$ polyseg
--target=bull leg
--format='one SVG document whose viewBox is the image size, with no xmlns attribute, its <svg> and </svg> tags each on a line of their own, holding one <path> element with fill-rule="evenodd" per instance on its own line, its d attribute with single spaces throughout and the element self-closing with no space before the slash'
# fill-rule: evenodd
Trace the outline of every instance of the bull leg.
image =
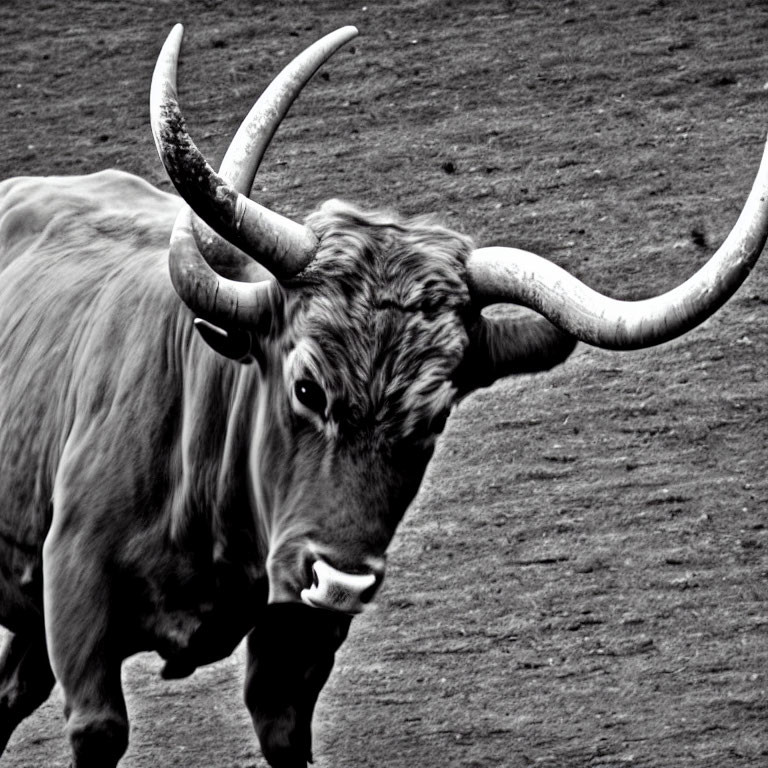
<svg viewBox="0 0 768 768">
<path fill-rule="evenodd" d="M 93 551 L 83 552 L 76 542 L 64 535 L 57 535 L 52 530 L 45 542 L 43 558 L 44 578 L 44 598 L 46 633 L 51 663 L 64 693 L 66 726 L 73 754 L 72 768 L 114 768 L 127 748 L 129 727 L 120 676 L 124 634 L 110 612 L 111 582 L 106 569 L 94 556 Z"/>
<path fill-rule="evenodd" d="M 2 754 L 13 732 L 22 720 L 28 716 L 48 698 L 55 681 L 49 662 L 42 630 L 38 636 L 32 637 L 25 634 L 15 634 L 10 637 L 0 657 L 0 755 Z"/>
<path fill-rule="evenodd" d="M 278 604 L 268 606 L 259 622 L 248 638 L 248 668 L 245 691 L 245 700 L 252 717 L 264 756 L 273 768 L 306 768 L 307 762 L 311 760 L 311 721 L 317 698 L 332 669 L 335 653 L 347 635 L 351 618 L 298 604 Z"/>
</svg>

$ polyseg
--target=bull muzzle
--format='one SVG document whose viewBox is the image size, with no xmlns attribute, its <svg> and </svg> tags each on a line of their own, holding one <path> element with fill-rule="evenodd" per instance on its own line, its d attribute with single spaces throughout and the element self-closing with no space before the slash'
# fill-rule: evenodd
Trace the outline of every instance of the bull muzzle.
<svg viewBox="0 0 768 768">
<path fill-rule="evenodd" d="M 312 566 L 312 585 L 302 590 L 300 596 L 304 603 L 311 606 L 349 614 L 357 614 L 363 611 L 366 604 L 370 603 L 383 579 L 383 571 L 360 574 L 351 574 L 338 570 L 323 560 L 316 560 Z"/>
</svg>

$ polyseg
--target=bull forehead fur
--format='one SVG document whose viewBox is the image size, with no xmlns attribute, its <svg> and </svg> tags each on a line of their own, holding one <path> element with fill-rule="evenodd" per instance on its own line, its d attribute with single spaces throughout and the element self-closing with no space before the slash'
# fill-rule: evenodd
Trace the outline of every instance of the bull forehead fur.
<svg viewBox="0 0 768 768">
<path fill-rule="evenodd" d="M 306 220 L 321 240 L 314 262 L 288 285 L 286 341 L 292 349 L 287 374 L 294 381 L 304 377 L 313 378 L 325 388 L 334 420 L 355 429 L 367 426 L 384 431 L 392 440 L 407 436 L 421 423 L 427 422 L 448 408 L 456 392 L 450 380 L 469 343 L 464 321 L 471 304 L 465 276 L 465 264 L 473 245 L 470 240 L 425 217 L 405 219 L 388 212 L 365 212 L 338 200 L 330 200 Z"/>
</svg>

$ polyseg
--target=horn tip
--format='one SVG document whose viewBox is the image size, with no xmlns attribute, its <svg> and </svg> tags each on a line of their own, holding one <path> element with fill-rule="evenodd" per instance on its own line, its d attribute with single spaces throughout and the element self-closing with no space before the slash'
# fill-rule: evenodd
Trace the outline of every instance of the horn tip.
<svg viewBox="0 0 768 768">
<path fill-rule="evenodd" d="M 346 42 L 352 39 L 358 35 L 359 31 L 357 27 L 353 25 L 347 25 L 337 30 L 336 34 L 344 37 Z"/>
<path fill-rule="evenodd" d="M 171 30 L 168 36 L 168 40 L 173 40 L 177 46 L 180 42 L 184 32 L 184 27 L 182 23 L 176 23 Z"/>
</svg>

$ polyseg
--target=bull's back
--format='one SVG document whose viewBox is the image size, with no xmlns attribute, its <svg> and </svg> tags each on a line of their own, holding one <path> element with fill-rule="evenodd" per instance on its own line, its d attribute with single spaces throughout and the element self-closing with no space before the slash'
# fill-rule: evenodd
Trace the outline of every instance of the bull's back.
<svg viewBox="0 0 768 768">
<path fill-rule="evenodd" d="M 0 622 L 12 626 L 23 622 L 39 601 L 41 546 L 51 520 L 51 501 L 59 461 L 68 439 L 85 419 L 95 431 L 129 388 L 151 389 L 153 379 L 168 374 L 172 328 L 179 323 L 179 303 L 171 288 L 166 265 L 168 239 L 180 201 L 123 172 L 109 171 L 83 177 L 19 178 L 0 183 Z"/>
<path fill-rule="evenodd" d="M 0 271 L 9 265 L 16 257 L 39 241 L 52 240 L 56 229 L 69 234 L 61 244 L 62 249 L 79 245 L 88 231 L 95 230 L 111 235 L 114 241 L 126 243 L 124 236 L 141 239 L 161 249 L 167 245 L 174 218 L 181 204 L 179 198 L 160 191 L 138 177 L 117 170 L 107 170 L 85 176 L 19 177 L 0 182 Z M 73 225 L 71 229 L 63 227 L 68 222 Z"/>
</svg>

